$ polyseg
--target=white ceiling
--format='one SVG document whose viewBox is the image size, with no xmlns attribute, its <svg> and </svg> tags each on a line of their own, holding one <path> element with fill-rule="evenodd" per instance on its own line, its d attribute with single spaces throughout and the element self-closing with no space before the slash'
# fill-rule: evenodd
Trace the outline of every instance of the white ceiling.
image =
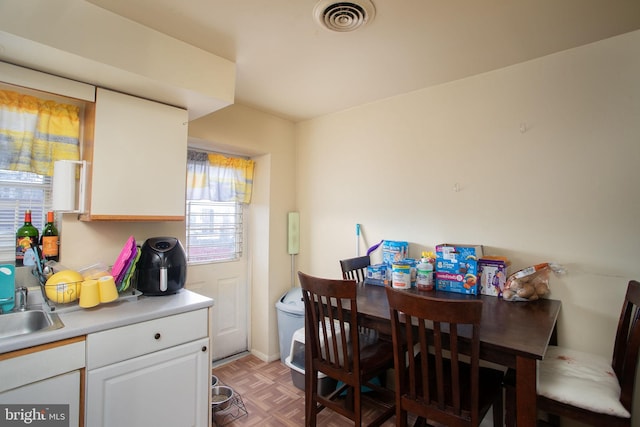
<svg viewBox="0 0 640 427">
<path fill-rule="evenodd" d="M 357 31 L 348 33 L 331 32 L 318 26 L 313 19 L 313 8 L 318 0 L 88 0 L 89 2 L 234 62 L 237 66 L 236 101 L 296 121 L 316 117 L 380 99 L 496 69 L 596 41 L 640 28 L 640 0 L 372 0 L 375 6 L 375 18 Z"/>
</svg>

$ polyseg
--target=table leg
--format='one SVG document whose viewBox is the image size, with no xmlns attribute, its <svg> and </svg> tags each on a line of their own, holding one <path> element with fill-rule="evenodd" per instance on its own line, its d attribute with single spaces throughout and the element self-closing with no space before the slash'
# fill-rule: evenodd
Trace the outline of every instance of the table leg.
<svg viewBox="0 0 640 427">
<path fill-rule="evenodd" d="M 516 407 L 517 421 L 516 425 L 519 427 L 536 427 L 537 415 L 536 399 L 537 395 L 536 388 L 536 360 L 520 356 L 516 357 Z"/>
</svg>

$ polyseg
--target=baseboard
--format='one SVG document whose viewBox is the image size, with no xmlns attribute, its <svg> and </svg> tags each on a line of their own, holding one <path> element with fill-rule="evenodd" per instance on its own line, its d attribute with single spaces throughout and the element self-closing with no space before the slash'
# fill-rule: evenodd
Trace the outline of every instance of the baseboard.
<svg viewBox="0 0 640 427">
<path fill-rule="evenodd" d="M 280 359 L 280 354 L 272 355 L 270 356 L 261 352 L 260 352 L 253 349 L 249 352 L 253 355 L 264 362 L 269 363 Z"/>
<path fill-rule="evenodd" d="M 246 356 L 250 354 L 248 351 L 246 351 L 221 359 L 212 362 L 212 368 L 215 368 L 226 364 L 229 363 Z"/>
</svg>

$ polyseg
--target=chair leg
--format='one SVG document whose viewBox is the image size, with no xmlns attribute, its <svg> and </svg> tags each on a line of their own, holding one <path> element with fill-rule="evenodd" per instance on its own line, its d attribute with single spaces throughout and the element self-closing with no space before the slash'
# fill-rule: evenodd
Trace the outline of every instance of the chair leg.
<svg viewBox="0 0 640 427">
<path fill-rule="evenodd" d="M 554 426 L 560 426 L 560 417 L 554 414 L 547 414 L 547 421 L 549 425 Z"/>
<path fill-rule="evenodd" d="M 396 426 L 399 427 L 407 427 L 407 412 L 402 410 L 400 405 L 401 401 L 398 395 L 397 388 L 396 391 L 395 408 Z"/>
<path fill-rule="evenodd" d="M 504 401 L 505 409 L 505 427 L 516 427 L 516 406 L 515 391 L 515 387 L 509 386 L 504 386 L 505 397 Z"/>
<path fill-rule="evenodd" d="M 494 427 L 502 427 L 503 425 L 503 416 L 504 418 L 503 409 L 504 411 L 503 404 L 503 400 L 501 395 L 501 398 L 496 400 L 493 404 L 493 423 Z"/>
<path fill-rule="evenodd" d="M 317 371 L 312 371 L 310 375 L 307 373 L 310 379 L 306 380 L 305 395 L 305 423 L 306 427 L 316 427 L 317 409 L 317 404 L 314 398 L 315 394 L 317 393 L 318 387 Z"/>
<path fill-rule="evenodd" d="M 425 427 L 429 426 L 427 423 L 425 418 L 423 417 L 417 417 L 416 419 L 413 427 Z M 406 417 L 405 419 L 405 426 L 406 424 Z"/>
<path fill-rule="evenodd" d="M 362 415 L 361 387 L 352 387 L 353 391 L 353 409 L 355 417 L 354 422 L 355 427 L 361 427 L 362 423 L 361 415 Z"/>
<path fill-rule="evenodd" d="M 350 386 L 347 388 L 345 400 L 345 407 L 350 410 L 353 411 L 355 407 L 354 402 L 355 398 L 354 393 L 355 388 Z"/>
</svg>

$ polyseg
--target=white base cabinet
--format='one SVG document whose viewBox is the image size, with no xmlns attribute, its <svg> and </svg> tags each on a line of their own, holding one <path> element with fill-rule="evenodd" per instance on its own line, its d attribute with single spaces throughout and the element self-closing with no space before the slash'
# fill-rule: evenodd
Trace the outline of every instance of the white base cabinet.
<svg viewBox="0 0 640 427">
<path fill-rule="evenodd" d="M 76 427 L 80 426 L 81 388 L 81 372 L 85 364 L 85 343 L 83 338 L 67 340 L 35 347 L 10 353 L 3 354 L 0 363 L 0 404 L 17 404 L 29 411 L 32 405 L 69 405 L 68 418 L 65 422 L 71 427 Z M 4 419 L 5 413 L 0 418 L 0 426 Z M 53 413 L 46 416 L 54 416 Z"/>
<path fill-rule="evenodd" d="M 209 344 L 208 338 L 149 354 L 94 370 L 89 371 L 87 375 L 87 390 L 86 425 L 94 427 L 116 426 L 121 427 L 163 426 L 169 427 L 208 426 L 208 396 L 210 384 L 210 366 L 207 348 Z"/>
<path fill-rule="evenodd" d="M 166 427 L 209 426 L 211 417 L 210 396 L 211 362 L 208 329 L 208 309 L 193 311 L 87 335 L 87 359 L 85 417 L 85 425 L 92 427 L 130 427 L 161 426 Z"/>
<path fill-rule="evenodd" d="M 68 412 L 64 417 L 68 416 L 67 422 L 69 426 L 78 427 L 80 419 L 80 371 L 76 370 L 71 372 L 26 385 L 0 394 L 0 401 L 3 405 L 8 404 L 17 404 L 27 408 L 31 405 L 52 405 L 56 404 L 69 405 Z"/>
</svg>

